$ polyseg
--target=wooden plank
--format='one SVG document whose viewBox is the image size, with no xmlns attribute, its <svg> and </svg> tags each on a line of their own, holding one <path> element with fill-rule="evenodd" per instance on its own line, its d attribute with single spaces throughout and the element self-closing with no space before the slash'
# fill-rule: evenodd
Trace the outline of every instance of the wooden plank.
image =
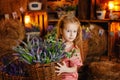
<svg viewBox="0 0 120 80">
<path fill-rule="evenodd" d="M 91 0 L 90 11 L 90 19 L 96 19 L 95 15 L 96 16 L 95 12 L 96 13 L 95 7 L 96 1 L 97 0 Z"/>
<path fill-rule="evenodd" d="M 90 19 L 90 0 L 79 0 L 78 7 L 78 16 L 80 20 L 89 19 Z"/>
</svg>

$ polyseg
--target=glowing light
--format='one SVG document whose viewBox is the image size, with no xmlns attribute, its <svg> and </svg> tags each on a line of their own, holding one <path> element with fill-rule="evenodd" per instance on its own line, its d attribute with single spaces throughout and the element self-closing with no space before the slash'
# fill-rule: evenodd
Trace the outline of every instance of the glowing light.
<svg viewBox="0 0 120 80">
<path fill-rule="evenodd" d="M 25 18 L 25 24 L 31 23 L 30 22 L 30 16 L 26 15 Z"/>
<path fill-rule="evenodd" d="M 120 26 L 118 26 L 118 31 L 120 31 Z"/>
<path fill-rule="evenodd" d="M 113 1 L 109 1 L 108 4 L 109 9 L 112 10 L 114 7 L 114 2 Z"/>
</svg>

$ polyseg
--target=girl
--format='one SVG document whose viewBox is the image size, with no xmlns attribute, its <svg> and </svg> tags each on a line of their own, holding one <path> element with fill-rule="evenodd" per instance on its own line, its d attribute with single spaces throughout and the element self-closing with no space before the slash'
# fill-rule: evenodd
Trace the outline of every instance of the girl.
<svg viewBox="0 0 120 80">
<path fill-rule="evenodd" d="M 78 76 L 77 69 L 83 65 L 82 62 L 81 55 L 82 49 L 82 31 L 79 20 L 74 16 L 70 16 L 66 15 L 64 16 L 60 19 L 58 23 L 57 38 L 59 39 L 61 38 L 65 44 L 65 52 L 68 52 L 69 53 L 69 57 L 70 58 L 66 57 L 62 60 L 63 64 L 58 63 L 57 62 L 58 66 L 56 66 L 56 71 L 58 74 L 59 76 L 61 73 L 62 79 L 63 80 L 78 80 Z M 81 44 L 81 47 L 79 44 L 80 50 L 79 49 L 77 46 L 78 43 Z"/>
</svg>

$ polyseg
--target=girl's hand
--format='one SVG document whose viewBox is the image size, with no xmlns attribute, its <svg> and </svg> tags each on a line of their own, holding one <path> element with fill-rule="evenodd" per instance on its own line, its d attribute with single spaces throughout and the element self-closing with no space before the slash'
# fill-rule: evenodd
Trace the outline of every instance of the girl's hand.
<svg viewBox="0 0 120 80">
<path fill-rule="evenodd" d="M 66 72 L 66 71 L 68 68 L 65 62 L 64 61 L 62 66 L 60 63 L 57 63 L 58 66 L 54 67 L 58 70 L 54 71 L 58 73 L 58 75 L 59 75 L 64 72 Z"/>
<path fill-rule="evenodd" d="M 78 71 L 77 70 L 77 66 L 75 65 L 72 67 L 68 67 L 64 61 L 62 66 L 60 63 L 57 63 L 58 66 L 54 67 L 58 70 L 54 71 L 58 73 L 58 75 L 59 75 L 64 72 L 70 73 Z"/>
</svg>

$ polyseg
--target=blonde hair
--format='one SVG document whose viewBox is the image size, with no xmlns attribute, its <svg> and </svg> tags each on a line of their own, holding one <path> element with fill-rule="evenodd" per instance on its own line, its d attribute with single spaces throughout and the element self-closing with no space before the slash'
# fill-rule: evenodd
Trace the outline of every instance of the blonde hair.
<svg viewBox="0 0 120 80">
<path fill-rule="evenodd" d="M 75 23 L 79 26 L 77 35 L 75 41 L 74 39 L 74 44 L 78 46 L 80 50 L 82 58 L 83 60 L 83 49 L 82 44 L 83 46 L 82 37 L 82 30 L 80 22 L 81 21 L 77 20 L 79 19 L 74 16 L 64 15 L 66 16 L 61 17 L 58 22 L 57 27 L 57 39 L 60 39 L 62 36 L 61 31 L 62 33 L 62 31 L 65 26 L 65 24 L 74 23 Z"/>
</svg>

